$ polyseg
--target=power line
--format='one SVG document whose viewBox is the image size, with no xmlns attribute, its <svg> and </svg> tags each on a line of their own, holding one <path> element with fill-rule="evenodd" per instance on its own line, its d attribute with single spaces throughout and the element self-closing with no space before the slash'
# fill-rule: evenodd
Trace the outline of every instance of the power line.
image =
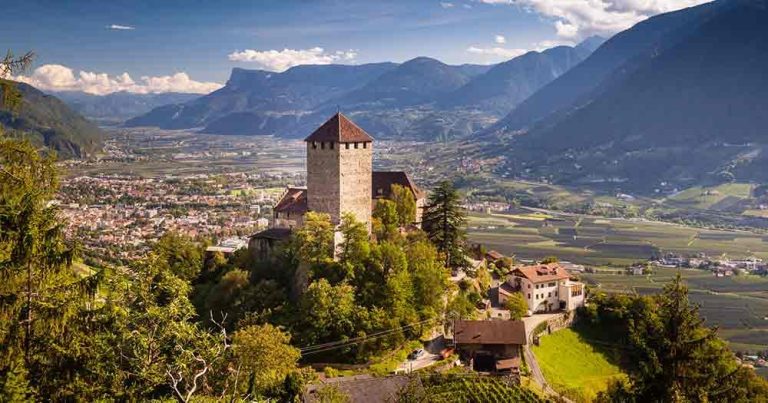
<svg viewBox="0 0 768 403">
<path fill-rule="evenodd" d="M 347 347 L 367 341 L 372 340 L 391 335 L 393 333 L 428 322 L 434 321 L 437 319 L 430 319 L 418 322 L 383 331 L 367 335 L 345 340 L 342 340 L 305 347 L 301 349 L 301 353 L 303 356 L 336 349 Z"/>
</svg>

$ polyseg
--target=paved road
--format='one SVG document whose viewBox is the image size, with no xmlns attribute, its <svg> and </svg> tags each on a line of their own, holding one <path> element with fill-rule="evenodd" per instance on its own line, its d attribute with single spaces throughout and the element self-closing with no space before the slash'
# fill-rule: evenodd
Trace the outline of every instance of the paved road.
<svg viewBox="0 0 768 403">
<path fill-rule="evenodd" d="M 438 334 L 424 346 L 425 354 L 421 357 L 414 360 L 407 360 L 398 367 L 397 372 L 402 372 L 409 373 L 432 365 L 441 360 L 440 352 L 445 348 L 445 340 L 443 334 Z"/>
<path fill-rule="evenodd" d="M 528 343 L 522 347 L 525 360 L 530 370 L 533 381 L 537 383 L 546 393 L 559 396 L 559 394 L 547 384 L 546 380 L 531 349 L 533 329 L 538 325 L 560 314 L 558 313 L 554 313 L 550 314 L 536 314 L 522 319 L 525 322 L 526 336 Z M 562 396 L 559 397 L 563 398 L 566 402 L 570 402 L 570 400 Z"/>
</svg>

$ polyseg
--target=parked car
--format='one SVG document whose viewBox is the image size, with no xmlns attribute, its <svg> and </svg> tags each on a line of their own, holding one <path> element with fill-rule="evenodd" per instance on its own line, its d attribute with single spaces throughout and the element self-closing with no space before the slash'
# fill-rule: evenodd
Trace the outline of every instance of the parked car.
<svg viewBox="0 0 768 403">
<path fill-rule="evenodd" d="M 409 354 L 408 357 L 409 360 L 415 360 L 422 357 L 425 353 L 426 352 L 422 349 L 416 349 Z"/>
</svg>

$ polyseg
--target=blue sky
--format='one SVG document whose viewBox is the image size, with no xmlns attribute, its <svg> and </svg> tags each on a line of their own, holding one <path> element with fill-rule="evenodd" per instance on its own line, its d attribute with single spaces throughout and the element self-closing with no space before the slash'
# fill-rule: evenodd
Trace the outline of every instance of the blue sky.
<svg viewBox="0 0 768 403">
<path fill-rule="evenodd" d="M 82 0 L 78 1 L 45 1 L 25 0 L 4 4 L 0 17 L 0 48 L 21 52 L 32 50 L 37 54 L 36 67 L 49 67 L 38 73 L 34 69 L 26 74 L 32 83 L 44 87 L 84 88 L 94 93 L 110 92 L 114 89 L 156 92 L 186 86 L 198 92 L 206 92 L 216 84 L 224 84 L 232 67 L 258 68 L 282 70 L 298 63 L 362 63 L 382 61 L 404 61 L 417 56 L 431 56 L 450 64 L 471 63 L 487 64 L 506 60 L 526 50 L 540 49 L 559 43 L 575 43 L 592 33 L 607 36 L 651 15 L 703 2 L 699 0 L 616 0 L 610 8 L 598 0 L 387 0 L 374 1 L 308 0 L 195 1 L 191 0 L 125 1 Z"/>
</svg>

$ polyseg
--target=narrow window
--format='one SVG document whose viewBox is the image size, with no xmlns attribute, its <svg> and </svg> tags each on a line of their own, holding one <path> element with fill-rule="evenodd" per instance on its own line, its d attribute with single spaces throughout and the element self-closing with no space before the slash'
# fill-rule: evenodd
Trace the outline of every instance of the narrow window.
<svg viewBox="0 0 768 403">
<path fill-rule="evenodd" d="M 349 149 L 350 148 L 350 144 L 349 143 L 345 143 L 346 149 Z"/>
<path fill-rule="evenodd" d="M 548 297 L 551 297 L 552 295 L 550 291 L 548 294 Z"/>
<path fill-rule="evenodd" d="M 334 142 L 333 142 L 328 143 L 330 144 L 330 149 L 334 149 Z"/>
<path fill-rule="evenodd" d="M 358 149 L 358 144 L 356 141 L 354 144 L 354 148 L 357 149 Z"/>
<path fill-rule="evenodd" d="M 365 142 L 363 144 L 363 149 L 366 149 L 367 148 L 367 144 L 369 143 Z"/>
<path fill-rule="evenodd" d="M 531 299 L 531 295 L 529 292 L 527 295 L 528 299 Z"/>
<path fill-rule="evenodd" d="M 320 145 L 321 145 L 321 149 L 324 149 L 325 147 L 325 142 L 321 142 Z"/>
<path fill-rule="evenodd" d="M 317 149 L 317 143 L 313 141 L 312 143 L 312 147 L 313 149 Z"/>
</svg>

